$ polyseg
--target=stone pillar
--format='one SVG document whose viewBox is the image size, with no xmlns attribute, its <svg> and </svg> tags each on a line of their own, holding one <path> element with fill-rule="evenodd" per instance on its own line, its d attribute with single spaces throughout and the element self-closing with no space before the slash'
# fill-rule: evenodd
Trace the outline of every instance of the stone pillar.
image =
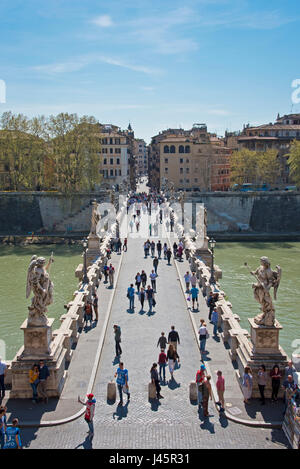
<svg viewBox="0 0 300 469">
<path fill-rule="evenodd" d="M 89 234 L 88 238 L 88 246 L 86 254 L 87 258 L 87 267 L 91 266 L 99 257 L 101 253 L 100 250 L 100 241 L 99 237 L 95 234 Z"/>
<path fill-rule="evenodd" d="M 44 358 L 42 359 L 47 359 L 50 354 L 50 346 L 52 339 L 52 327 L 54 320 L 53 318 L 48 318 L 47 326 L 28 326 L 28 319 L 25 320 L 21 327 L 24 333 L 24 349 L 20 358 L 30 358 L 38 360 Z"/>
</svg>

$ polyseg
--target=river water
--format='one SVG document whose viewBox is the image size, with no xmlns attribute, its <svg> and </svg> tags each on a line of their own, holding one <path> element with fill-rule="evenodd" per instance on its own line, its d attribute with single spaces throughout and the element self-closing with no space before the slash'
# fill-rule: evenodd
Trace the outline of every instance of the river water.
<svg viewBox="0 0 300 469">
<path fill-rule="evenodd" d="M 51 279 L 54 284 L 54 300 L 53 304 L 49 306 L 47 315 L 56 319 L 53 326 L 53 330 L 59 328 L 60 324 L 59 317 L 65 313 L 64 304 L 68 303 L 72 298 L 72 294 L 76 289 L 79 281 L 75 277 L 75 271 L 78 264 L 82 262 L 82 248 L 77 245 L 56 245 L 46 246 L 32 245 L 30 246 L 0 246 L 0 349 L 0 356 L 8 360 L 13 359 L 16 353 L 23 344 L 23 331 L 19 330 L 21 325 L 28 315 L 27 307 L 31 304 L 31 299 L 26 300 L 26 286 L 27 270 L 30 262 L 31 256 L 35 254 L 44 257 L 48 260 L 53 250 L 54 262 L 51 267 Z"/>
<path fill-rule="evenodd" d="M 260 312 L 258 303 L 254 300 L 252 286 L 255 280 L 244 265 L 246 261 L 253 271 L 260 265 L 260 257 L 267 256 L 271 262 L 271 268 L 275 271 L 276 265 L 280 265 L 282 269 L 282 279 L 277 294 L 277 300 L 274 304 L 276 309 L 276 317 L 284 328 L 280 333 L 280 344 L 289 356 L 294 352 L 300 353 L 300 328 L 299 324 L 300 314 L 300 242 L 273 242 L 269 243 L 261 242 L 241 242 L 225 243 L 219 242 L 216 247 L 215 253 L 216 262 L 223 271 L 223 277 L 220 282 L 222 287 L 233 307 L 233 312 L 241 316 L 241 327 L 251 330 L 247 319 L 255 316 Z M 295 344 L 298 338 L 299 344 Z"/>
</svg>

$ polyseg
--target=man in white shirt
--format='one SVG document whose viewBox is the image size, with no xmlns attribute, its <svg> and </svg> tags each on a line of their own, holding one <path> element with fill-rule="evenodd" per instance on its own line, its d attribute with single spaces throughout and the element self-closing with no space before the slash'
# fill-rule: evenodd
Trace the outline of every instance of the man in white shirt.
<svg viewBox="0 0 300 469">
<path fill-rule="evenodd" d="M 151 273 L 149 276 L 151 280 L 152 288 L 154 291 L 155 294 L 156 292 L 156 279 L 158 276 L 153 269 Z"/>
<path fill-rule="evenodd" d="M 186 272 L 185 276 L 184 274 L 184 278 L 186 286 L 186 293 L 189 293 L 190 292 L 190 288 L 191 276 L 189 272 Z"/>
</svg>

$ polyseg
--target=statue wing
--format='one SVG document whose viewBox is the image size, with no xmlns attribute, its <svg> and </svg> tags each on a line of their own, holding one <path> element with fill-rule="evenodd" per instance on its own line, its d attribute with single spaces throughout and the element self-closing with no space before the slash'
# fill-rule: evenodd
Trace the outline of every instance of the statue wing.
<svg viewBox="0 0 300 469">
<path fill-rule="evenodd" d="M 274 294 L 274 298 L 276 301 L 277 297 L 277 291 L 280 284 L 281 279 L 282 271 L 281 267 L 278 264 L 276 267 L 276 271 L 273 271 L 273 275 L 274 281 L 273 279 Z"/>
<path fill-rule="evenodd" d="M 35 254 L 31 259 L 30 264 L 28 268 L 27 276 L 26 289 L 26 299 L 28 298 L 31 292 L 32 288 L 32 280 L 34 273 L 33 275 L 33 270 L 36 264 L 36 261 L 37 257 Z"/>
</svg>

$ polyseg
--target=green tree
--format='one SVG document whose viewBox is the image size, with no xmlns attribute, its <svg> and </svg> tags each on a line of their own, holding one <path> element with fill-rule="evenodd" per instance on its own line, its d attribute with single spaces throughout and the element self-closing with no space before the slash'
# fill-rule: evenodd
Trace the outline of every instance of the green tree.
<svg viewBox="0 0 300 469">
<path fill-rule="evenodd" d="M 298 141 L 294 140 L 291 145 L 289 154 L 288 155 L 288 163 L 290 171 L 290 174 L 293 180 L 298 187 L 300 186 L 300 141 Z"/>
<path fill-rule="evenodd" d="M 281 173 L 281 165 L 280 161 L 278 157 L 278 152 L 275 150 L 268 150 L 263 153 L 258 153 L 257 164 L 258 183 L 265 183 L 271 185 L 275 185 L 279 181 Z"/>
<path fill-rule="evenodd" d="M 231 179 L 232 183 L 240 184 L 247 183 L 256 183 L 258 178 L 257 168 L 258 162 L 258 156 L 256 152 L 246 149 L 242 149 L 239 151 L 234 152 L 231 156 Z"/>
</svg>

